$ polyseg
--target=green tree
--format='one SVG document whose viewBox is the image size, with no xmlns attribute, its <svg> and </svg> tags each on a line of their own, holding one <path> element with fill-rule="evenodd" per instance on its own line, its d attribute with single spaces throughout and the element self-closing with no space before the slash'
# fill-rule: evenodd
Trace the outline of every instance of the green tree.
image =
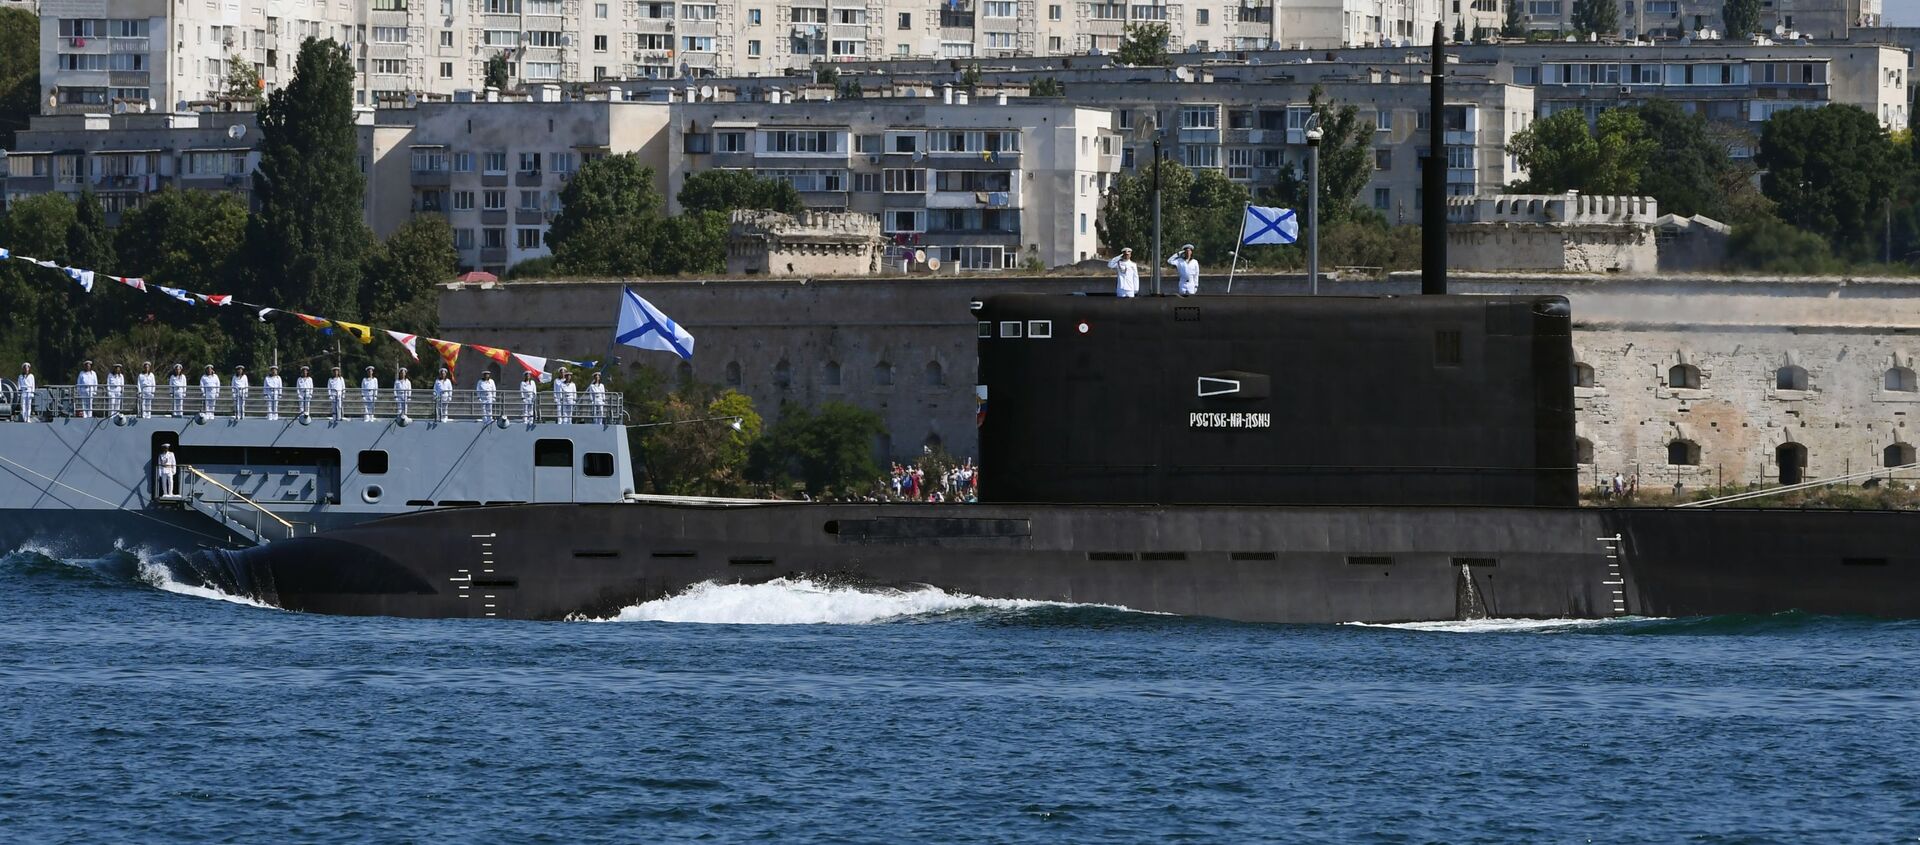
<svg viewBox="0 0 1920 845">
<path fill-rule="evenodd" d="M 790 214 L 800 214 L 805 208 L 798 191 L 787 181 L 756 176 L 751 170 L 731 169 L 714 169 L 688 175 L 677 197 L 682 213 L 718 212 L 725 213 L 735 210 L 772 210 Z"/>
<path fill-rule="evenodd" d="M 727 240 L 730 224 L 728 215 L 717 211 L 703 211 L 675 216 L 662 221 L 655 261 L 655 272 L 678 275 L 710 275 L 724 272 Z"/>
<path fill-rule="evenodd" d="M 656 493 L 675 495 L 732 496 L 749 492 L 744 473 L 753 447 L 763 433 L 763 421 L 749 397 L 730 389 L 718 392 L 706 385 L 685 385 L 660 400 L 648 402 L 633 415 L 646 426 L 634 428 L 650 488 Z M 729 423 L 729 418 L 738 418 L 738 428 Z"/>
<path fill-rule="evenodd" d="M 1723 17 L 1726 37 L 1730 39 L 1742 39 L 1759 30 L 1760 26 L 1761 0 L 1725 0 L 1723 7 Z"/>
<path fill-rule="evenodd" d="M 1516 39 L 1526 38 L 1528 34 L 1525 17 L 1523 13 L 1522 5 L 1526 0 L 1504 0 L 1505 6 L 1505 15 L 1500 35 L 1505 38 Z"/>
<path fill-rule="evenodd" d="M 1618 34 L 1620 27 L 1619 23 L 1620 9 L 1617 0 L 1574 0 L 1572 17 L 1575 31 L 1582 35 L 1593 35 L 1610 36 Z"/>
<path fill-rule="evenodd" d="M 437 334 L 439 285 L 453 278 L 457 271 L 458 255 L 452 244 L 452 231 L 445 217 L 435 214 L 423 214 L 410 219 L 370 252 L 361 290 L 360 312 L 381 326 L 419 334 Z"/>
<path fill-rule="evenodd" d="M 1029 97 L 1065 97 L 1065 86 L 1055 77 L 1043 77 L 1030 80 L 1029 85 Z"/>
<path fill-rule="evenodd" d="M 1119 174 L 1112 185 L 1098 222 L 1099 238 L 1113 254 L 1124 248 L 1133 248 L 1136 262 L 1143 266 L 1143 275 L 1150 262 L 1165 258 L 1152 256 L 1153 161 L 1148 160 L 1136 168 L 1135 172 Z M 1185 201 L 1194 183 L 1194 173 L 1176 161 L 1160 161 L 1162 246 L 1169 249 L 1184 243 L 1192 231 L 1188 205 Z M 1213 256 L 1201 256 L 1202 262 L 1209 261 Z"/>
<path fill-rule="evenodd" d="M 1728 240 L 1728 258 L 1735 266 L 1768 273 L 1799 274 L 1822 274 L 1838 272 L 1844 269 L 1844 264 L 1833 256 L 1827 242 L 1818 235 L 1795 227 L 1772 216 L 1765 216 L 1735 226 Z"/>
<path fill-rule="evenodd" d="M 1517 192 L 1556 193 L 1575 189 L 1584 193 L 1620 195 L 1636 193 L 1642 173 L 1658 145 L 1633 109 L 1613 109 L 1601 114 L 1597 127 L 1590 132 L 1583 112 L 1571 109 L 1557 112 L 1515 135 L 1507 149 L 1529 173 L 1528 179 L 1513 186 Z"/>
<path fill-rule="evenodd" d="M 844 495 L 863 490 L 880 472 L 873 458 L 874 442 L 886 430 L 878 413 L 842 402 L 828 401 L 813 412 L 794 402 L 783 403 L 779 420 L 752 446 L 748 476 L 767 483 L 780 483 L 789 478 L 797 478 L 811 495 L 830 493 Z"/>
<path fill-rule="evenodd" d="M 1169 64 L 1168 43 L 1171 28 L 1165 23 L 1130 24 L 1125 28 L 1120 45 L 1115 53 L 1115 61 L 1122 65 L 1139 67 L 1144 66 L 1165 66 Z"/>
<path fill-rule="evenodd" d="M 332 41 L 309 38 L 302 42 L 291 83 L 271 93 L 260 113 L 260 159 L 252 182 L 257 211 L 248 228 L 249 291 L 255 301 L 298 307 L 309 313 L 351 319 L 357 316 L 362 267 L 373 238 L 361 218 L 364 180 L 359 167 L 358 138 L 352 96 L 355 73 L 346 49 Z M 327 348 L 326 338 L 304 327 L 283 322 L 270 325 L 256 339 L 256 355 L 265 357 L 274 343 L 297 358 Z"/>
<path fill-rule="evenodd" d="M 836 86 L 840 78 L 839 70 L 833 64 L 824 62 L 816 62 L 813 66 L 815 84 Z"/>
<path fill-rule="evenodd" d="M 191 373 L 199 364 L 231 360 L 236 352 L 231 338 L 224 332 L 210 331 L 203 325 L 172 325 L 154 320 L 130 325 L 126 330 L 103 337 L 92 345 L 86 355 L 104 368 L 116 363 L 125 365 L 130 384 L 144 362 L 153 362 L 158 379 L 164 380 L 166 373 L 174 363 L 184 364 Z"/>
<path fill-rule="evenodd" d="M 69 338 L 64 329 L 77 321 L 72 298 L 78 289 L 54 270 L 16 260 L 0 261 L 0 352 L 11 375 L 20 361 L 32 362 L 42 371 L 44 380 L 70 369 L 78 361 L 79 350 L 64 345 Z M 15 200 L 0 221 L 0 241 L 16 255 L 69 264 L 68 235 L 76 220 L 75 205 L 60 193 L 46 193 Z"/>
<path fill-rule="evenodd" d="M 1879 227 L 1874 225 L 1894 187 L 1889 177 L 1902 171 L 1887 132 L 1873 115 L 1851 105 L 1832 104 L 1816 109 L 1792 109 L 1777 113 L 1765 123 L 1755 164 L 1764 169 L 1762 191 L 1778 205 L 1778 214 L 1788 223 L 1824 237 L 1838 255 L 1859 259 L 1875 254 Z"/>
<path fill-rule="evenodd" d="M 1686 216 L 1701 214 L 1723 221 L 1728 220 L 1726 176 L 1733 166 L 1726 146 L 1716 142 L 1703 115 L 1685 113 L 1673 100 L 1655 97 L 1637 108 L 1636 112 L 1653 144 L 1653 150 L 1646 163 L 1638 185 L 1639 192 L 1657 199 L 1661 211 Z"/>
<path fill-rule="evenodd" d="M 510 68 L 505 52 L 490 55 L 484 64 L 484 73 L 485 87 L 501 91 L 506 91 L 511 83 Z"/>
<path fill-rule="evenodd" d="M 561 192 L 562 210 L 555 218 L 546 237 L 559 272 L 572 275 L 642 275 L 652 272 L 661 225 L 653 172 L 631 153 L 602 157 L 584 165 Z"/>
<path fill-rule="evenodd" d="M 974 92 L 981 83 L 983 76 L 978 62 L 966 66 L 961 73 L 958 82 L 958 87 L 970 94 Z"/>
<path fill-rule="evenodd" d="M 1374 124 L 1360 119 L 1358 107 L 1352 104 L 1336 107 L 1325 101 L 1322 89 L 1317 85 L 1310 91 L 1309 106 L 1318 118 L 1323 132 L 1319 155 L 1320 196 L 1319 215 L 1324 223 L 1340 222 L 1352 216 L 1355 200 L 1371 179 L 1374 167 L 1372 144 Z M 1304 161 L 1297 167 L 1290 162 L 1281 168 L 1275 184 L 1264 193 L 1268 200 L 1299 209 L 1304 221 L 1307 204 L 1307 174 Z"/>
<path fill-rule="evenodd" d="M 15 147 L 15 133 L 28 128 L 30 117 L 39 111 L 40 90 L 39 81 L 39 20 L 33 13 L 23 8 L 0 8 L 0 148 L 11 149 Z"/>
<path fill-rule="evenodd" d="M 84 189 L 74 205 L 75 216 L 67 231 L 67 262 L 79 267 L 107 271 L 118 267 L 112 237 L 107 226 L 104 209 L 98 197 L 89 189 Z"/>
<path fill-rule="evenodd" d="M 121 272 L 169 286 L 208 287 L 228 290 L 236 275 L 236 267 L 244 242 L 248 219 L 247 203 L 234 193 L 210 191 L 184 191 L 167 186 L 133 210 L 124 213 L 114 236 Z"/>
<path fill-rule="evenodd" d="M 222 99 L 230 103 L 243 103 L 253 108 L 257 108 L 264 98 L 264 85 L 256 66 L 238 53 L 228 59 L 228 68 L 225 78 Z"/>
</svg>

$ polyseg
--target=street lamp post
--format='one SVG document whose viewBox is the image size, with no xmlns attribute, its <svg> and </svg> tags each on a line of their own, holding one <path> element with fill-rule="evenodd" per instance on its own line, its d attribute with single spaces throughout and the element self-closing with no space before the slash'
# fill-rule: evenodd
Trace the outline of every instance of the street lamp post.
<svg viewBox="0 0 1920 845">
<path fill-rule="evenodd" d="M 1319 147 L 1323 133 L 1319 116 L 1317 112 L 1308 116 L 1305 126 L 1305 136 L 1308 148 L 1308 271 L 1310 294 L 1317 295 L 1319 270 L 1318 259 L 1318 169 Z"/>
<path fill-rule="evenodd" d="M 1162 152 L 1160 139 L 1153 140 L 1153 150 L 1154 160 L 1152 174 L 1152 233 L 1153 241 L 1152 252 L 1149 258 L 1152 265 L 1152 284 L 1154 296 L 1160 295 L 1161 275 L 1161 262 L 1158 257 L 1161 253 L 1161 204 L 1160 181 L 1160 164 Z"/>
</svg>

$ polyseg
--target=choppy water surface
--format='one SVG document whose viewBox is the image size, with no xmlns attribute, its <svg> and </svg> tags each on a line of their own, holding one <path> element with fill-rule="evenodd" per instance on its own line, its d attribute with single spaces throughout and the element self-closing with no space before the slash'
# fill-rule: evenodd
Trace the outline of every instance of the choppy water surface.
<svg viewBox="0 0 1920 845">
<path fill-rule="evenodd" d="M 802 583 L 704 588 L 599 622 L 539 623 L 324 618 L 250 606 L 177 584 L 138 553 L 80 561 L 37 547 L 0 558 L 0 834 L 8 842 L 205 842 L 1067 841 L 1920 842 L 1920 624 L 1809 617 L 1308 627 L 1244 625 L 1076 606 L 984 601 L 941 593 L 863 594 Z"/>
</svg>

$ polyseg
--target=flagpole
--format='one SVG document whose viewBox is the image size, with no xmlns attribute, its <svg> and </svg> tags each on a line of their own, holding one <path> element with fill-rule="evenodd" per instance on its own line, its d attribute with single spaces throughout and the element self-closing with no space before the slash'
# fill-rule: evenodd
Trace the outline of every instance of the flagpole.
<svg viewBox="0 0 1920 845">
<path fill-rule="evenodd" d="M 1237 272 L 1238 257 L 1245 238 L 1245 226 L 1247 211 L 1251 202 L 1243 203 L 1242 226 L 1236 240 L 1236 246 L 1233 254 L 1232 263 L 1230 267 L 1229 280 L 1226 291 L 1231 294 L 1234 277 Z"/>
</svg>

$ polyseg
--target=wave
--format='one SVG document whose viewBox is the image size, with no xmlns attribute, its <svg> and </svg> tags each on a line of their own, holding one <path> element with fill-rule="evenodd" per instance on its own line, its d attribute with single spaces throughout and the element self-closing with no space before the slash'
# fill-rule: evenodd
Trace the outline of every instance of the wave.
<svg viewBox="0 0 1920 845">
<path fill-rule="evenodd" d="M 699 583 L 678 594 L 628 607 L 611 618 L 594 621 L 636 622 L 640 621 L 748 625 L 853 625 L 935 618 L 950 618 L 956 614 L 1022 612 L 1053 609 L 1092 610 L 1131 615 L 1137 612 L 1122 607 L 1020 599 L 995 599 L 950 592 L 930 586 L 907 590 L 851 586 L 790 577 L 754 584 Z"/>
<path fill-rule="evenodd" d="M 1619 627 L 1624 623 L 1649 621 L 1642 617 L 1620 617 L 1603 619 L 1580 619 L 1568 618 L 1546 619 L 1525 619 L 1495 618 L 1471 620 L 1445 620 L 1397 623 L 1378 623 L 1356 622 L 1342 623 L 1347 626 L 1441 633 L 1562 633 Z"/>
<path fill-rule="evenodd" d="M 150 588 L 179 595 L 216 600 L 260 608 L 273 607 L 255 599 L 231 593 L 205 582 L 197 583 L 180 580 L 179 570 L 192 571 L 185 558 L 181 553 L 132 545 L 116 539 L 113 551 L 101 557 L 85 557 L 57 542 L 34 540 L 0 556 L 0 565 L 31 577 L 48 577 L 66 580 L 91 581 L 105 587 L 131 587 Z"/>
<path fill-rule="evenodd" d="M 1495 619 L 1393 623 L 1344 623 L 1349 626 L 1440 633 L 1469 633 L 1595 634 L 1639 636 L 1748 636 L 1859 629 L 1920 628 L 1920 620 L 1897 620 L 1868 617 L 1812 614 L 1801 611 L 1786 611 L 1772 614 L 1737 614 L 1673 618 L 1632 616 L 1598 619 Z"/>
</svg>

